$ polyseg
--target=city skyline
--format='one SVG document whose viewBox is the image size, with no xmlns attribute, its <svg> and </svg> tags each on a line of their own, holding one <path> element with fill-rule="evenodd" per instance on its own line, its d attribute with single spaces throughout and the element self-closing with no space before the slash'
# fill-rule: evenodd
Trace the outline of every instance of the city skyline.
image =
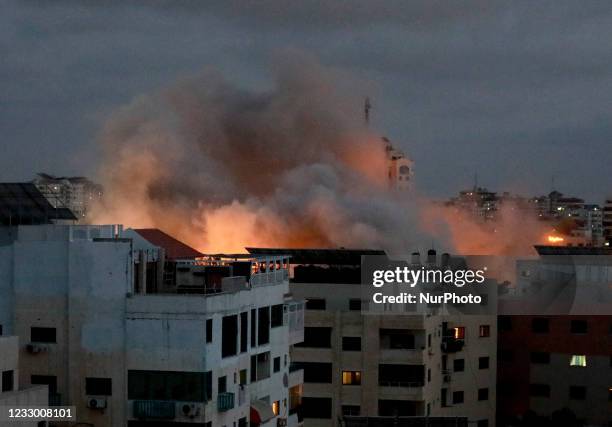
<svg viewBox="0 0 612 427">
<path fill-rule="evenodd" d="M 288 48 L 313 57 L 324 66 L 363 83 L 359 99 L 370 95 L 372 129 L 388 136 L 416 162 L 415 184 L 420 193 L 441 198 L 472 185 L 475 172 L 486 187 L 518 193 L 546 194 L 554 177 L 556 189 L 601 204 L 612 182 L 605 170 L 612 160 L 612 151 L 607 148 L 612 133 L 606 123 L 612 65 L 605 55 L 612 13 L 595 4 L 558 3 L 534 8 L 524 2 L 501 5 L 473 3 L 463 9 L 433 4 L 387 2 L 375 7 L 362 2 L 348 7 L 313 2 L 289 9 L 269 1 L 256 7 L 209 3 L 207 8 L 159 1 L 143 8 L 118 2 L 107 7 L 85 7 L 71 2 L 27 3 L 8 2 L 2 8 L 5 61 L 0 67 L 5 95 L 1 110 L 0 127 L 5 131 L 1 181 L 29 180 L 37 171 L 95 177 L 99 149 L 94 142 L 107 116 L 135 98 L 171 84 L 182 76 L 196 74 L 203 68 L 214 66 L 234 84 L 256 92 L 268 89 L 275 58 Z"/>
</svg>

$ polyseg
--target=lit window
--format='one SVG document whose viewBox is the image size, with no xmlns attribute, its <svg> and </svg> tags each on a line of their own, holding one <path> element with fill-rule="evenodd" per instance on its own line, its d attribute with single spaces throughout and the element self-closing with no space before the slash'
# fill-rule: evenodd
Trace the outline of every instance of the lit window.
<svg viewBox="0 0 612 427">
<path fill-rule="evenodd" d="M 280 401 L 274 401 L 272 405 L 272 410 L 274 414 L 275 415 L 279 415 L 280 407 Z"/>
<path fill-rule="evenodd" d="M 457 339 L 465 339 L 465 327 L 455 327 L 454 330 L 454 338 Z"/>
<path fill-rule="evenodd" d="M 342 384 L 345 385 L 360 385 L 361 383 L 361 372 L 359 371 L 343 371 L 342 374 Z"/>
<path fill-rule="evenodd" d="M 570 366 L 581 367 L 585 367 L 587 366 L 586 355 L 573 355 L 571 358 L 570 362 Z"/>
<path fill-rule="evenodd" d="M 488 325 L 480 325 L 479 330 L 479 337 L 489 337 L 490 335 L 490 326 Z"/>
</svg>

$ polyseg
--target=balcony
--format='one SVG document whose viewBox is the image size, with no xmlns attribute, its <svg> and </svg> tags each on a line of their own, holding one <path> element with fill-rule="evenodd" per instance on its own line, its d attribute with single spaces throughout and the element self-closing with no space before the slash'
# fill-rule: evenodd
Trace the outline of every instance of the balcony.
<svg viewBox="0 0 612 427">
<path fill-rule="evenodd" d="M 223 393 L 219 393 L 217 400 L 217 408 L 219 412 L 224 412 L 233 409 L 235 405 L 235 400 L 234 393 L 227 392 Z"/>
<path fill-rule="evenodd" d="M 176 415 L 175 412 L 175 402 L 171 401 L 140 400 L 139 400 L 135 400 L 133 403 L 133 407 L 134 417 L 140 419 L 174 419 Z"/>
<path fill-rule="evenodd" d="M 446 336 L 442 338 L 441 347 L 442 352 L 449 353 L 454 353 L 462 350 L 464 345 L 464 339 L 458 339 L 453 336 Z"/>
</svg>

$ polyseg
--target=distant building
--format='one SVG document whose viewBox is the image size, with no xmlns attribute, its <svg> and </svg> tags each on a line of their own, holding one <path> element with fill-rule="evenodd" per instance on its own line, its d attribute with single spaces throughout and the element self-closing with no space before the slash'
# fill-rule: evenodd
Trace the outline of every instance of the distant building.
<svg viewBox="0 0 612 427">
<path fill-rule="evenodd" d="M 101 185 L 95 183 L 84 177 L 59 177 L 43 173 L 38 173 L 36 178 L 32 181 L 53 207 L 60 208 L 66 208 L 72 211 L 80 221 L 86 218 L 89 211 L 93 203 L 100 201 L 103 195 L 103 190 Z"/>
<path fill-rule="evenodd" d="M 361 299 L 361 257 L 369 255 L 384 255 L 383 251 L 339 249 L 279 249 L 247 248 L 254 256 L 290 254 L 290 291 L 296 298 L 306 300 L 304 341 L 291 349 L 295 369 L 304 369 L 303 415 L 306 427 L 413 425 L 462 426 L 489 427 L 495 426 L 496 328 L 496 315 L 443 315 L 434 309 L 426 313 L 418 314 L 405 310 L 391 315 L 362 312 L 369 302 Z M 426 262 L 428 266 L 437 266 L 436 251 L 430 251 Z M 414 266 L 421 266 L 418 254 L 412 260 Z"/>
<path fill-rule="evenodd" d="M 488 221 L 496 219 L 497 211 L 499 207 L 498 203 L 499 199 L 496 193 L 488 190 L 482 187 L 474 186 L 474 189 L 460 191 L 458 196 L 450 199 L 446 204 L 447 207 L 451 207 L 467 213 L 476 220 L 481 221 Z"/>
<path fill-rule="evenodd" d="M 299 426 L 303 370 L 290 370 L 290 346 L 303 340 L 303 303 L 292 299 L 289 293 L 287 256 L 240 257 L 190 257 L 199 253 L 158 230 L 124 231 L 121 226 L 37 225 L 0 228 L 0 324 L 5 333 L 18 336 L 21 363 L 16 376 L 23 385 L 43 384 L 48 387 L 49 405 L 76 406 L 77 422 L 100 427 L 125 426 L 270 427 L 280 425 Z M 165 260 L 173 260 L 176 276 L 174 282 L 165 282 Z"/>
<path fill-rule="evenodd" d="M 389 184 L 392 189 L 406 190 L 411 187 L 414 174 L 414 162 L 400 150 L 396 149 L 388 138 L 384 137 L 381 139 L 385 145 L 385 150 L 387 161 L 387 171 Z"/>
<path fill-rule="evenodd" d="M 604 205 L 603 210 L 602 224 L 603 236 L 604 241 L 606 242 L 608 246 L 612 245 L 612 198 L 607 198 Z"/>
</svg>

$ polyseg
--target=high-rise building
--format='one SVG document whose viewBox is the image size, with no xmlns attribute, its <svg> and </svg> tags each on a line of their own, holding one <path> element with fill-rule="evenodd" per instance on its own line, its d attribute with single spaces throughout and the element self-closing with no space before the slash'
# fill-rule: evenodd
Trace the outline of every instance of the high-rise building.
<svg viewBox="0 0 612 427">
<path fill-rule="evenodd" d="M 389 185 L 392 189 L 406 190 L 411 188 L 414 175 L 414 161 L 412 160 L 400 150 L 395 147 L 388 138 L 383 137 L 382 140 L 385 145 L 385 150 L 387 162 L 387 170 Z"/>
<path fill-rule="evenodd" d="M 390 315 L 368 312 L 360 288 L 362 255 L 385 255 L 383 251 L 338 249 L 250 249 L 251 254 L 260 255 L 290 254 L 290 289 L 295 298 L 306 300 L 304 341 L 293 348 L 292 359 L 296 367 L 304 370 L 303 414 L 306 426 L 319 427 L 336 426 L 339 418 L 348 425 L 365 425 L 365 421 L 354 417 L 375 418 L 379 426 L 385 417 L 416 417 L 436 419 L 436 425 L 473 425 L 482 427 L 495 425 L 496 315 L 443 315 L 434 310 L 420 315 L 407 310 Z M 436 251 L 429 251 L 427 265 L 436 265 Z M 417 255 L 412 265 L 421 265 Z"/>
<path fill-rule="evenodd" d="M 101 185 L 95 183 L 84 177 L 59 177 L 43 173 L 39 173 L 32 182 L 49 202 L 54 208 L 66 208 L 73 212 L 80 222 L 85 219 L 93 204 L 100 201 L 103 194 L 103 190 Z"/>
<path fill-rule="evenodd" d="M 119 226 L 39 225 L 0 228 L 0 325 L 5 333 L 19 337 L 18 347 L 21 361 L 17 378 L 22 385 L 45 385 L 48 389 L 49 405 L 76 406 L 76 422 L 100 427 L 121 426 L 139 427 L 176 426 L 298 426 L 303 372 L 290 369 L 290 346 L 303 339 L 303 304 L 289 297 L 287 256 L 216 258 L 194 258 L 192 249 L 183 260 L 176 248 L 186 246 L 165 235 L 160 246 L 150 242 L 162 232 L 125 231 Z M 175 262 L 176 282 L 164 281 L 165 253 Z M 148 238 L 136 239 L 134 233 Z"/>
</svg>

